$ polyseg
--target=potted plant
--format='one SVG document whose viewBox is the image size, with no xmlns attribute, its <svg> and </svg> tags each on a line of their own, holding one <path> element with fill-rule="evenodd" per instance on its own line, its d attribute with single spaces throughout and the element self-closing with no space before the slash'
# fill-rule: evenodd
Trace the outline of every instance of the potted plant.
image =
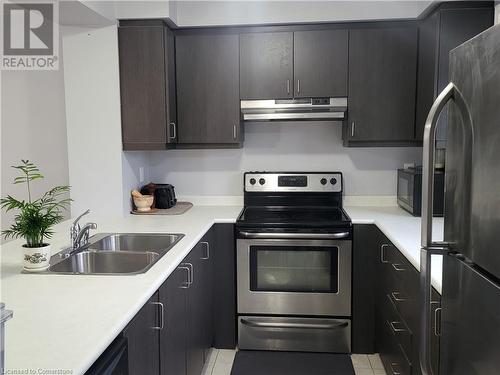
<svg viewBox="0 0 500 375">
<path fill-rule="evenodd" d="M 3 238 L 24 238 L 26 242 L 23 246 L 24 256 L 24 268 L 28 271 L 37 271 L 45 269 L 49 266 L 50 256 L 50 246 L 47 242 L 53 234 L 53 226 L 64 220 L 63 211 L 68 209 L 71 199 L 65 195 L 70 190 L 69 186 L 57 186 L 43 194 L 40 198 L 33 200 L 31 194 L 31 190 L 30 183 L 35 180 L 44 178 L 37 167 L 28 160 L 21 160 L 21 165 L 11 167 L 20 171 L 21 176 L 14 178 L 14 184 L 26 184 L 27 190 L 27 200 L 21 200 L 10 196 L 0 199 L 0 206 L 7 211 L 16 210 L 20 212 L 14 217 L 14 223 L 7 229 L 2 231 Z"/>
</svg>

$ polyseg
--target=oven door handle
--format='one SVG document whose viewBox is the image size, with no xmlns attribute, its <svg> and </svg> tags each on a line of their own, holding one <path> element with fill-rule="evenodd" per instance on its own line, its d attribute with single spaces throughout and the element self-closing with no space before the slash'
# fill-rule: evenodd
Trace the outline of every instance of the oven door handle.
<svg viewBox="0 0 500 375">
<path fill-rule="evenodd" d="M 258 232 L 254 232 L 240 231 L 239 235 L 244 238 L 257 239 L 261 238 L 270 239 L 341 239 L 349 237 L 350 232 L 329 233 L 274 233 Z"/>
<path fill-rule="evenodd" d="M 271 328 L 294 329 L 337 329 L 344 328 L 348 326 L 348 322 L 344 322 L 333 324 L 312 324 L 290 323 L 285 323 L 263 322 L 255 322 L 245 319 L 241 319 L 241 323 L 250 327 L 257 328 Z"/>
</svg>

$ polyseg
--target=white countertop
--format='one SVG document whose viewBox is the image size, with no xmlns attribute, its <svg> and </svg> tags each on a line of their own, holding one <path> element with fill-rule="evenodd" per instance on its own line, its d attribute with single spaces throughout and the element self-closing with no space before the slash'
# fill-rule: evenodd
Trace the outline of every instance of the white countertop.
<svg viewBox="0 0 500 375">
<path fill-rule="evenodd" d="M 71 370 L 73 374 L 84 373 L 127 324 L 214 223 L 234 223 L 243 206 L 195 206 L 185 214 L 178 216 L 128 216 L 124 218 L 107 219 L 89 218 L 98 223 L 98 232 L 157 232 L 184 233 L 185 237 L 144 274 L 125 276 L 36 275 L 21 274 L 22 262 L 21 250 L 22 240 L 13 241 L 3 245 L 1 251 L 1 301 L 5 302 L 7 308 L 14 311 L 14 317 L 6 323 L 6 368 L 10 370 Z M 420 220 L 413 217 L 397 207 L 360 207 L 348 206 L 346 210 L 354 223 L 374 223 L 401 251 L 418 270 L 419 266 Z M 69 221 L 57 226 L 55 235 L 51 240 L 53 254 L 68 245 Z M 440 293 L 441 287 L 440 261 L 433 264 L 433 285 Z M 436 227 L 442 228 L 442 220 L 437 219 Z"/>
<path fill-rule="evenodd" d="M 412 264 L 418 270 L 420 270 L 420 248 L 421 218 L 413 216 L 396 206 L 380 207 L 366 207 L 348 206 L 344 208 L 354 224 L 375 224 Z M 440 294 L 442 283 L 442 256 L 433 254 L 432 259 L 431 277 L 433 286 Z M 434 218 L 433 223 L 433 240 L 438 241 L 443 240 L 443 233 L 444 223 L 443 218 Z"/>
</svg>

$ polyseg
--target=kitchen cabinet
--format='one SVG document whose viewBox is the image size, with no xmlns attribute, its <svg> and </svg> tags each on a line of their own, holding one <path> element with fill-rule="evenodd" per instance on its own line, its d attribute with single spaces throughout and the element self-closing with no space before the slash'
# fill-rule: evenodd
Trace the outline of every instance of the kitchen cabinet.
<svg viewBox="0 0 500 375">
<path fill-rule="evenodd" d="M 294 32 L 294 58 L 293 62 L 294 70 L 294 97 L 346 97 L 348 90 L 347 84 L 348 74 L 348 30 L 311 30 L 309 31 L 300 31 Z"/>
<path fill-rule="evenodd" d="M 179 33 L 176 37 L 176 64 L 178 136 L 178 147 L 237 147 L 242 140 L 242 133 L 240 127 L 239 76 L 239 38 L 237 34 L 214 34 L 206 33 L 185 34 Z"/>
<path fill-rule="evenodd" d="M 378 282 L 376 287 L 377 291 L 375 298 L 375 326 L 376 348 L 379 352 L 387 372 L 399 372 L 403 374 L 420 374 L 419 355 L 420 326 L 419 273 L 406 258 L 382 233 L 378 231 L 379 239 L 378 259 L 376 273 Z M 433 321 L 433 326 L 431 351 L 434 373 L 438 374 L 439 360 L 439 340 L 437 322 Z M 440 309 L 440 295 L 433 289 L 432 296 L 432 310 Z"/>
<path fill-rule="evenodd" d="M 159 289 L 159 301 L 163 304 L 165 316 L 164 325 L 163 329 L 159 332 L 160 354 L 160 375 L 175 375 L 186 374 L 186 288 L 188 287 L 189 275 L 190 270 L 187 266 L 181 265 L 174 271 Z"/>
<path fill-rule="evenodd" d="M 335 30 L 309 30 L 290 32 L 249 33 L 240 35 L 240 61 L 241 99 L 280 99 L 308 97 L 347 97 L 348 57 L 348 30 Z"/>
<path fill-rule="evenodd" d="M 422 140 L 425 121 L 434 100 L 450 81 L 449 72 L 449 51 L 490 27 L 494 24 L 494 10 L 491 2 L 469 2 L 464 4 L 456 3 L 444 4 L 420 23 L 419 30 L 418 82 L 417 93 L 416 120 L 416 138 Z M 438 126 L 436 136 L 439 148 L 444 148 L 445 144 L 447 127 L 447 111 L 443 111 L 438 120 Z"/>
<path fill-rule="evenodd" d="M 169 148 L 176 140 L 176 121 L 174 49 L 174 41 L 172 31 L 159 20 L 151 21 L 121 21 L 118 30 L 120 79 L 122 132 L 122 140 L 123 150 L 160 150 Z"/>
<path fill-rule="evenodd" d="M 420 374 L 419 355 L 420 324 L 419 273 L 406 258 L 386 237 L 375 225 L 354 225 L 353 240 L 353 320 L 352 324 L 353 346 L 353 353 L 368 353 L 379 352 L 387 374 L 397 373 L 404 374 Z M 440 296 L 433 288 L 432 295 L 432 307 L 433 311 L 431 355 L 434 373 L 438 375 L 439 359 L 439 323 L 434 320 L 440 309 Z"/>
<path fill-rule="evenodd" d="M 240 61 L 241 99 L 283 99 L 293 97 L 293 32 L 272 32 L 270 33 L 249 33 L 240 35 Z"/>
<path fill-rule="evenodd" d="M 412 24 L 408 26 L 367 27 L 363 28 L 351 29 L 349 33 L 349 100 L 348 121 L 344 126 L 344 146 L 360 146 L 373 144 L 392 145 L 414 141 L 416 75 L 417 71 L 417 27 Z"/>
<path fill-rule="evenodd" d="M 200 375 L 212 347 L 234 349 L 236 344 L 235 240 L 233 224 L 215 224 L 211 228 L 135 316 L 120 335 L 124 337 L 129 345 L 127 351 L 129 374 L 194 375 Z M 214 270 L 220 275 L 215 276 Z"/>
<path fill-rule="evenodd" d="M 190 253 L 183 263 L 190 268 L 190 278 L 189 285 L 187 289 L 187 316 L 186 339 L 186 351 L 187 375 L 200 375 L 209 350 L 212 346 L 213 338 L 212 309 L 212 260 L 210 256 L 210 244 L 209 239 L 212 233 L 208 233 L 195 247 Z"/>
<path fill-rule="evenodd" d="M 159 374 L 159 358 L 160 348 L 158 338 L 158 333 L 161 327 L 161 311 L 159 311 L 160 306 L 158 302 L 158 293 L 155 293 L 141 309 L 124 330 L 123 334 L 127 341 L 128 349 L 129 375 Z"/>
<path fill-rule="evenodd" d="M 236 345 L 236 278 L 235 267 L 236 261 L 234 224 L 215 224 L 211 231 L 213 231 L 211 240 L 213 244 L 211 254 L 213 258 L 213 316 L 214 338 L 214 347 L 221 349 L 234 349 Z"/>
</svg>

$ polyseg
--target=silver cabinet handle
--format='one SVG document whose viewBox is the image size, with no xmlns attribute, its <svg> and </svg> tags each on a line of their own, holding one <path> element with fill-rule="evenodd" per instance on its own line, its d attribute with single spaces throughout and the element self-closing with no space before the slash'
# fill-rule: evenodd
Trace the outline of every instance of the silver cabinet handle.
<svg viewBox="0 0 500 375">
<path fill-rule="evenodd" d="M 403 302 L 407 301 L 406 295 L 405 297 L 402 293 L 396 291 L 392 291 L 390 295 L 394 301 L 399 302 Z"/>
<path fill-rule="evenodd" d="M 390 263 L 386 260 L 385 255 L 385 249 L 389 247 L 391 245 L 387 244 L 382 244 L 380 248 L 380 259 L 381 263 Z"/>
<path fill-rule="evenodd" d="M 403 323 L 399 321 L 390 321 L 392 322 L 386 321 L 389 326 L 389 327 L 393 333 L 393 334 L 404 333 L 402 332 L 407 332 L 407 329 L 405 328 Z"/>
<path fill-rule="evenodd" d="M 288 78 L 286 81 L 286 85 L 287 95 L 291 94 L 290 93 L 290 81 Z"/>
<path fill-rule="evenodd" d="M 175 122 L 170 122 L 169 125 L 171 126 L 172 130 L 172 134 L 169 138 L 172 140 L 175 140 L 176 138 L 176 126 Z"/>
<path fill-rule="evenodd" d="M 405 269 L 402 264 L 394 263 L 392 265 L 393 269 L 399 272 L 406 271 L 406 267 Z"/>
<path fill-rule="evenodd" d="M 297 82 L 297 94 L 301 93 L 300 92 L 300 79 L 298 79 Z"/>
<path fill-rule="evenodd" d="M 420 315 L 421 319 L 420 330 L 421 337 L 419 351 L 420 365 L 423 375 L 432 375 L 431 354 L 431 254 L 445 254 L 450 245 L 446 243 L 433 242 L 432 237 L 434 166 L 434 153 L 437 123 L 438 118 L 445 105 L 452 99 L 459 110 L 461 115 L 464 133 L 464 147 L 466 151 L 462 170 L 469 174 L 465 176 L 466 181 L 470 179 L 472 159 L 473 128 L 469 110 L 461 92 L 453 83 L 449 83 L 436 99 L 431 108 L 426 120 L 423 138 L 423 153 L 422 194 L 422 213 L 420 271 Z M 471 219 L 470 205 L 463 214 L 467 221 Z M 470 191 L 465 191 L 466 196 L 470 196 Z"/>
<path fill-rule="evenodd" d="M 355 123 L 353 120 L 351 123 L 351 138 L 354 138 L 355 134 Z"/>
<path fill-rule="evenodd" d="M 350 234 L 349 232 L 329 233 L 267 233 L 239 231 L 239 235 L 244 238 L 254 238 L 277 239 L 275 238 L 284 239 L 340 239 L 347 238 Z"/>
<path fill-rule="evenodd" d="M 182 264 L 182 265 L 188 267 L 189 269 L 189 288 L 194 282 L 194 268 L 192 263 L 189 263 L 187 262 Z"/>
<path fill-rule="evenodd" d="M 233 139 L 237 139 L 237 129 L 236 125 L 233 125 Z"/>
<path fill-rule="evenodd" d="M 187 263 L 182 263 L 178 268 L 178 269 L 182 269 L 187 271 L 187 278 L 185 283 L 178 288 L 187 289 L 191 286 L 192 283 L 191 280 L 191 269 L 188 265 Z"/>
<path fill-rule="evenodd" d="M 201 258 L 203 260 L 208 260 L 210 257 L 210 246 L 209 242 L 205 241 L 201 241 L 203 242 L 200 242 L 200 244 L 204 244 L 205 246 L 206 252 L 206 256 Z"/>
<path fill-rule="evenodd" d="M 241 319 L 241 323 L 250 327 L 257 328 L 271 328 L 294 329 L 335 329 L 344 328 L 348 326 L 348 322 L 343 322 L 332 324 L 312 324 L 290 323 L 266 322 L 256 322 L 249 320 L 245 319 Z"/>
<path fill-rule="evenodd" d="M 152 329 L 157 330 L 162 330 L 164 327 L 164 304 L 160 302 L 152 302 L 150 303 L 159 307 L 160 315 L 160 326 L 156 326 L 152 327 Z"/>
<path fill-rule="evenodd" d="M 394 366 L 398 366 L 398 364 L 396 363 L 390 363 L 390 367 L 392 374 L 389 375 L 401 375 L 403 374 L 399 371 L 394 369 Z"/>
</svg>

